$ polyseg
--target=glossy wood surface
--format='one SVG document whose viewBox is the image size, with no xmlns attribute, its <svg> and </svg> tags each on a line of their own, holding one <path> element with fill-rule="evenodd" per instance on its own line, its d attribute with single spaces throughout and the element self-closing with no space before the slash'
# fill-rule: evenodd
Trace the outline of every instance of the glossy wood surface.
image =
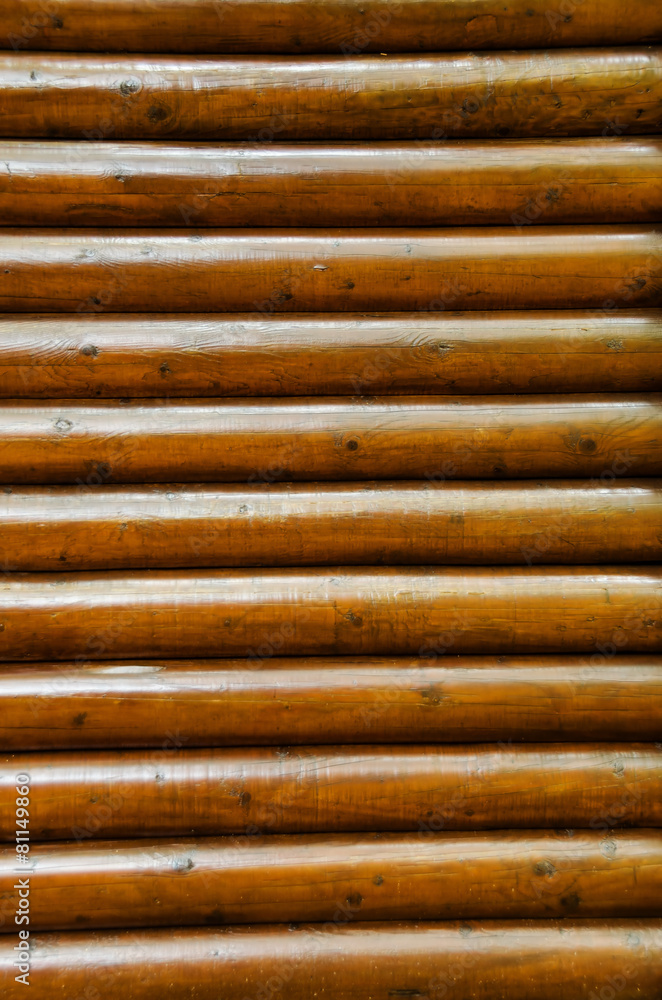
<svg viewBox="0 0 662 1000">
<path fill-rule="evenodd" d="M 426 226 L 503 224 L 507 225 L 658 222 L 662 220 L 662 139 L 653 136 L 636 138 L 610 134 L 607 138 L 497 141 L 459 140 L 453 143 L 287 144 L 264 142 L 247 145 L 91 142 L 0 142 L 0 226 L 265 226 Z"/>
<path fill-rule="evenodd" d="M 402 834 L 266 836 L 255 835 L 220 839 L 92 842 L 33 845 L 30 853 L 32 882 L 30 932 L 51 930 L 263 923 L 279 923 L 285 912 L 292 921 L 328 921 L 345 909 L 351 921 L 540 918 L 662 916 L 662 830 L 558 831 L 524 831 L 453 834 Z M 0 877 L 4 886 L 15 882 L 15 850 L 3 847 L 0 851 Z M 2 893 L 5 908 L 19 908 L 19 889 Z M 0 930 L 12 934 L 15 929 L 7 921 Z"/>
<path fill-rule="evenodd" d="M 662 656 L 619 653 L 614 641 L 585 656 L 462 657 L 438 654 L 438 658 L 277 657 L 280 645 L 277 635 L 272 642 L 261 643 L 250 660 L 160 660 L 6 664 L 0 673 L 0 745 L 8 750 L 36 750 L 119 747 L 163 747 L 165 733 L 177 736 L 183 747 L 323 743 L 461 743 L 503 741 L 657 740 L 662 730 Z"/>
<path fill-rule="evenodd" d="M 374 310 L 428 313 L 442 310 L 594 308 L 608 314 L 619 309 L 662 305 L 662 232 L 659 226 L 601 226 L 587 227 L 488 227 L 439 229 L 285 230 L 205 230 L 193 234 L 177 230 L 0 230 L 0 311 L 94 314 L 101 312 L 234 312 L 251 310 L 257 315 L 270 313 Z"/>
<path fill-rule="evenodd" d="M 30 801 L 31 840 L 86 840 L 133 837 L 374 831 L 415 831 L 423 838 L 441 830 L 489 830 L 508 828 L 582 828 L 607 833 L 614 827 L 662 827 L 662 745 L 647 743 L 607 743 L 440 746 L 293 747 L 181 750 L 175 746 L 182 738 L 169 733 L 159 750 L 16 753 L 0 757 L 0 841 L 15 841 L 14 799 L 17 774 L 28 774 L 34 791 Z"/>
<path fill-rule="evenodd" d="M 662 125 L 662 11 L 657 0 L 554 0 L 154 0 L 15 0 L 0 0 L 0 995 L 60 1000 L 662 1000 Z"/>
<path fill-rule="evenodd" d="M 546 477 L 597 478 L 610 483 L 617 477 L 662 474 L 662 394 L 626 394 L 485 396 L 353 397 L 250 399 L 38 400 L 0 401 L 0 482 L 7 484 L 76 484 L 82 491 L 108 483 L 208 482 L 265 483 L 295 480 L 423 479 L 430 483 L 454 479 L 492 479 Z"/>
<path fill-rule="evenodd" d="M 13 487 L 0 493 L 4 568 L 13 571 L 46 571 L 102 569 L 354 565 L 484 564 L 505 565 L 662 562 L 662 479 L 618 480 L 612 472 L 594 481 L 424 482 L 298 484 L 101 486 L 87 489 L 79 487 Z"/>
<path fill-rule="evenodd" d="M 31 1000 L 52 1000 L 54 981 L 75 998 L 93 990 L 98 1000 L 219 1000 L 219 982 L 223 983 L 223 1000 L 246 1000 L 246 987 L 285 989 L 288 1000 L 309 1000 L 313 988 L 319 1000 L 365 1000 L 368 981 L 371 1000 L 391 1000 L 395 997 L 442 997 L 452 990 L 453 1000 L 560 1000 L 585 1000 L 590 991 L 613 989 L 616 982 L 621 1000 L 655 999 L 662 973 L 662 920 L 654 919 L 376 923 L 353 925 L 343 916 L 338 921 L 299 927 L 295 925 L 105 932 L 58 932 L 33 936 Z M 13 941 L 5 935 L 0 940 L 0 971 L 8 1000 L 26 996 L 24 985 L 15 982 Z"/>
<path fill-rule="evenodd" d="M 616 309 L 522 312 L 448 312 L 385 314 L 304 314 L 160 315 L 70 314 L 0 315 L 0 397 L 43 398 L 73 397 L 228 396 L 443 393 L 569 392 L 662 390 L 662 310 Z"/>
<path fill-rule="evenodd" d="M 493 568 L 455 567 L 296 569 L 98 572 L 53 574 L 6 574 L 0 583 L 0 660 L 82 660 L 175 657 L 260 657 L 263 643 L 283 655 L 419 655 L 580 652 L 662 652 L 662 566 Z"/>
<path fill-rule="evenodd" d="M 0 47 L 15 50 L 131 51 L 138 52 L 323 53 L 396 52 L 590 45 L 607 45 L 662 41 L 662 16 L 656 0 L 634 0 L 628 5 L 626 17 L 620 0 L 582 0 L 550 7 L 545 0 L 442 0 L 326 0 L 314 3 L 310 0 L 163 0 L 60 0 L 0 0 Z"/>
<path fill-rule="evenodd" d="M 483 137 L 596 136 L 654 134 L 662 127 L 662 47 L 625 47 L 408 55 L 258 56 L 127 56 L 50 53 L 0 53 L 0 101 L 3 107 L 0 134 L 3 138 L 70 138 L 78 140 L 159 139 L 282 141 L 326 139 L 433 139 Z"/>
</svg>

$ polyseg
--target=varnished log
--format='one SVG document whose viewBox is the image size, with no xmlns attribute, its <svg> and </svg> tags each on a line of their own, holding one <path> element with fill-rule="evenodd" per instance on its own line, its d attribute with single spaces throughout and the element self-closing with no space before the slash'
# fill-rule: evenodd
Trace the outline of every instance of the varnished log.
<svg viewBox="0 0 662 1000">
<path fill-rule="evenodd" d="M 272 643 L 262 643 L 249 663 L 245 659 L 7 664 L 0 674 L 0 746 L 8 750 L 32 750 L 143 747 L 161 748 L 165 733 L 179 733 L 188 747 L 323 743 L 447 743 L 505 741 L 658 740 L 662 729 L 662 656 L 612 653 L 612 644 L 589 656 L 496 657 L 398 658 L 343 657 L 279 658 Z"/>
<path fill-rule="evenodd" d="M 488 227 L 439 229 L 319 230 L 206 230 L 193 234 L 177 230 L 0 230 L 0 311 L 92 314 L 102 312 L 254 312 L 255 317 L 271 313 L 376 310 L 410 310 L 428 316 L 443 310 L 595 308 L 603 315 L 622 308 L 659 307 L 662 303 L 662 235 L 656 226 L 602 226 L 590 227 Z"/>
<path fill-rule="evenodd" d="M 645 43 L 662 41 L 662 17 L 657 0 L 632 0 L 625 15 L 620 0 L 579 0 L 555 6 L 541 0 L 512 0 L 506 5 L 500 0 L 396 0 L 323 0 L 289 0 L 159 0 L 158 6 L 149 0 L 5 0 L 0 1 L 0 48 L 18 50 L 171 52 L 288 53 L 335 53 L 432 51 Z"/>
<path fill-rule="evenodd" d="M 437 746 L 297 747 L 181 750 L 186 734 L 167 734 L 159 751 L 102 751 L 11 754 L 0 757 L 0 840 L 14 844 L 17 774 L 32 788 L 29 805 L 31 841 L 140 837 L 375 831 L 416 831 L 422 839 L 442 830 L 483 830 L 509 828 L 583 828 L 607 834 L 614 827 L 662 827 L 662 745 L 647 743 L 609 743 Z"/>
<path fill-rule="evenodd" d="M 661 561 L 662 479 L 617 480 L 612 472 L 595 481 L 423 482 L 297 484 L 100 486 L 97 490 L 74 487 L 14 487 L 0 493 L 0 513 L 4 567 L 13 571 L 43 571 L 142 568 L 436 564 L 501 565 L 629 563 Z"/>
<path fill-rule="evenodd" d="M 258 661 L 272 655 L 263 648 L 285 655 L 419 655 L 582 652 L 662 652 L 662 567 L 531 567 L 527 568 L 459 567 L 294 569 L 175 571 L 145 571 L 50 574 L 6 574 L 0 585 L 0 660 L 32 660 L 236 656 Z"/>
<path fill-rule="evenodd" d="M 208 482 L 263 483 L 298 480 L 426 479 L 430 484 L 448 479 L 513 479 L 537 477 L 595 477 L 608 484 L 620 476 L 660 475 L 662 468 L 662 398 L 659 393 L 638 394 L 494 396 L 348 397 L 255 399 L 111 400 L 7 400 L 0 402 L 0 482 L 7 484 L 74 483 L 83 491 L 108 483 Z"/>
<path fill-rule="evenodd" d="M 636 308 L 598 311 L 423 313 L 413 314 L 351 315 L 152 315 L 76 314 L 60 317 L 47 314 L 3 316 L 0 312 L 0 397 L 69 397 L 230 396 L 434 393 L 618 392 L 662 389 L 662 311 Z"/>
<path fill-rule="evenodd" d="M 230 145 L 6 142 L 0 143 L 0 226 L 133 226 L 260 227 L 268 219 L 271 226 L 424 226 L 510 224 L 527 229 L 531 224 L 656 222 L 662 220 L 662 140 L 657 137 L 612 137 L 585 139 L 438 142 L 325 145 Z"/>
<path fill-rule="evenodd" d="M 617 47 L 493 53 L 471 52 L 418 55 L 252 56 L 157 56 L 149 57 L 73 54 L 41 54 L 37 63 L 30 53 L 0 53 L 0 135 L 7 138 L 138 139 L 310 140 L 321 139 L 433 139 L 483 137 L 594 136 L 656 134 L 662 123 L 662 50 L 658 47 Z"/>
<path fill-rule="evenodd" d="M 254 836 L 196 840 L 106 841 L 31 845 L 31 870 L 30 932 L 51 930 L 233 924 L 334 920 L 340 910 L 351 921 L 414 920 L 662 916 L 662 830 L 608 831 L 526 831 L 457 834 L 439 833 L 424 837 L 417 834 Z M 19 911 L 20 899 L 16 883 L 16 853 L 13 847 L 0 849 L 0 874 L 4 911 Z M 8 921 L 0 929 L 8 934 L 16 931 Z"/>
<path fill-rule="evenodd" d="M 290 925 L 104 932 L 60 932 L 30 936 L 30 1000 L 52 1000 L 54 982 L 68 997 L 85 997 L 85 990 L 101 1000 L 214 1000 L 244 1000 L 258 996 L 286 996 L 288 1000 L 309 1000 L 312 993 L 322 1000 L 393 1000 L 398 997 L 428 997 L 439 1000 L 452 992 L 453 1000 L 587 1000 L 611 998 L 611 990 L 622 1000 L 641 1000 L 656 997 L 662 975 L 662 920 L 646 919 L 381 923 L 354 925 L 340 906 L 337 920 L 300 927 Z M 26 995 L 25 984 L 17 981 L 15 943 L 8 935 L 0 939 L 0 979 L 6 1000 L 18 1000 Z"/>
</svg>

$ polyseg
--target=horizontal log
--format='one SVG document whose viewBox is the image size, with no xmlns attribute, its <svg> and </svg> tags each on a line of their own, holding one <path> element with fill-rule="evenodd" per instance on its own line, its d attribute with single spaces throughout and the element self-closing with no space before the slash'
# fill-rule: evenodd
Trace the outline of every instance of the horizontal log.
<svg viewBox="0 0 662 1000">
<path fill-rule="evenodd" d="M 662 395 L 661 394 L 474 396 L 311 397 L 270 399 L 96 400 L 0 400 L 0 482 L 8 484 L 76 484 L 83 492 L 106 483 L 236 482 L 251 485 L 297 480 L 426 479 L 430 484 L 452 479 L 514 479 L 538 477 L 600 477 L 605 484 L 620 476 L 659 476 L 662 472 Z"/>
<path fill-rule="evenodd" d="M 0 0 L 0 48 L 19 50 L 171 52 L 194 53 L 334 53 L 438 51 L 478 48 L 486 49 L 650 43 L 662 41 L 662 17 L 657 0 L 632 0 L 625 18 L 620 0 L 582 0 L 563 10 L 535 0 L 511 0 L 507 6 L 499 0 L 400 0 L 394 4 L 385 0 L 325 0 L 321 3 L 310 0 L 159 0 L 158 8 L 148 0 L 51 0 L 46 6 L 39 0 Z"/>
<path fill-rule="evenodd" d="M 370 317 L 360 314 L 287 315 L 153 315 L 76 314 L 60 317 L 47 314 L 0 316 L 0 398 L 198 396 L 285 396 L 351 394 L 584 392 L 662 390 L 662 310 L 620 309 L 612 311 L 496 312 L 392 314 Z"/>
<path fill-rule="evenodd" d="M 271 226 L 424 226 L 510 224 L 528 228 L 531 224 L 656 222 L 662 219 L 662 140 L 658 137 L 496 141 L 460 140 L 450 144 L 392 143 L 341 145 L 214 145 L 36 142 L 0 142 L 0 226 L 164 226 L 259 227 L 268 219 Z"/>
<path fill-rule="evenodd" d="M 441 830 L 474 830 L 512 828 L 586 828 L 607 834 L 614 827 L 662 827 L 662 745 L 641 743 L 609 743 L 436 746 L 298 747 L 180 750 L 186 734 L 168 734 L 158 751 L 61 751 L 0 756 L 0 841 L 16 842 L 15 802 L 18 788 L 30 786 L 29 807 L 31 841 L 170 836 L 378 831 L 417 831 L 421 839 Z"/>
<path fill-rule="evenodd" d="M 285 985 L 287 1000 L 308 1000 L 313 994 L 322 1000 L 393 1000 L 398 997 L 441 999 L 452 989 L 453 1000 L 587 1000 L 610 998 L 613 990 L 620 1000 L 655 998 L 662 975 L 662 921 L 656 918 L 599 920 L 376 923 L 353 925 L 344 917 L 337 921 L 300 927 L 281 925 L 221 928 L 99 932 L 67 932 L 30 935 L 29 978 L 31 1000 L 52 1000 L 54 982 L 66 996 L 77 997 L 93 991 L 98 1000 L 115 1000 L 119 995 L 136 1000 L 218 1000 L 220 989 L 224 1000 L 240 1000 L 260 994 L 273 995 Z M 25 981 L 17 982 L 15 938 L 4 936 L 0 939 L 0 978 L 7 1000 L 18 1000 L 25 995 Z"/>
<path fill-rule="evenodd" d="M 167 139 L 207 140 L 426 139 L 485 137 L 603 136 L 659 133 L 662 122 L 662 47 L 618 47 L 512 52 L 409 55 L 248 56 L 122 56 L 74 54 L 41 54 L 37 66 L 31 53 L 0 53 L 0 101 L 3 107 L 0 135 L 7 138 L 69 138 L 78 140 Z"/>
<path fill-rule="evenodd" d="M 6 665 L 0 674 L 0 745 L 7 750 L 34 750 L 139 747 L 162 747 L 165 732 L 183 734 L 186 747 L 329 743 L 450 743 L 504 741 L 658 740 L 662 729 L 662 656 L 613 654 L 610 646 L 590 656 L 452 657 L 445 663 L 425 658 L 278 658 L 272 643 L 264 643 L 248 665 L 245 660 L 110 661 L 99 663 L 37 663 Z"/>
<path fill-rule="evenodd" d="M 205 230 L 194 235 L 177 230 L 0 230 L 0 311 L 93 314 L 101 312 L 254 312 L 254 318 L 276 312 L 354 312 L 358 310 L 414 311 L 429 319 L 429 313 L 444 310 L 594 308 L 607 315 L 616 309 L 662 306 L 662 235 L 656 226 L 602 226 L 590 227 L 491 227 L 436 229 L 291 230 L 275 234 L 270 230 Z"/>
<path fill-rule="evenodd" d="M 106 569 L 347 565 L 492 564 L 496 565 L 577 564 L 661 561 L 662 478 L 614 481 L 614 474 L 587 483 L 570 480 L 490 482 L 421 482 L 242 485 L 104 486 L 94 490 L 71 487 L 15 487 L 0 493 L 4 570 L 43 571 Z"/>
<path fill-rule="evenodd" d="M 456 834 L 440 833 L 423 838 L 418 834 L 251 836 L 201 840 L 107 841 L 31 845 L 30 931 L 143 927 L 321 921 L 420 920 L 662 916 L 662 830 L 601 831 L 527 831 Z M 0 880 L 9 888 L 2 893 L 3 912 L 19 913 L 20 899 L 16 873 L 16 852 L 13 846 L 0 850 Z M 17 926 L 8 920 L 0 930 L 15 935 Z"/>
<path fill-rule="evenodd" d="M 617 652 L 662 652 L 662 566 L 534 567 L 516 568 L 433 567 L 240 570 L 99 572 L 54 574 L 6 574 L 0 583 L 0 661 L 78 659 L 245 656 L 251 662 L 274 655 L 416 655 L 583 652 L 611 655 Z"/>
</svg>

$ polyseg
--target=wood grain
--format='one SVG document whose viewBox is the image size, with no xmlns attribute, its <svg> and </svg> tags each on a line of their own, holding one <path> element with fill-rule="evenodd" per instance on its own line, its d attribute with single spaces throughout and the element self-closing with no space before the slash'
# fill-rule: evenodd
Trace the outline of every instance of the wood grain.
<svg viewBox="0 0 662 1000">
<path fill-rule="evenodd" d="M 447 310 L 595 308 L 603 315 L 622 308 L 662 306 L 662 238 L 659 226 L 599 226 L 591 227 L 489 227 L 437 229 L 269 230 L 206 230 L 193 234 L 178 230 L 24 230 L 0 229 L 0 312 L 58 312 L 88 314 L 103 312 L 254 312 L 255 318 L 277 312 L 416 311 L 424 317 Z"/>
<path fill-rule="evenodd" d="M 607 834 L 614 827 L 662 827 L 662 746 L 648 743 L 608 743 L 438 746 L 294 747 L 180 750 L 185 734 L 165 734 L 160 750 L 19 753 L 0 756 L 0 841 L 15 842 L 16 775 L 27 774 L 33 791 L 30 800 L 30 828 L 32 841 L 210 835 L 384 831 L 415 831 L 424 839 L 441 830 L 490 830 L 508 828 L 583 828 Z"/>
<path fill-rule="evenodd" d="M 281 315 L 275 314 L 190 315 L 40 314 L 0 315 L 0 397 L 30 398 L 189 396 L 279 396 L 435 393 L 584 392 L 662 390 L 662 310 L 620 309 L 611 310 L 442 313 Z"/>
<path fill-rule="evenodd" d="M 500 0 L 397 0 L 322 0 L 289 0 L 159 0 L 158 5 L 146 0 L 50 0 L 46 5 L 38 0 L 0 0 L 0 47 L 17 50 L 173 52 L 288 53 L 320 53 L 397 52 L 561 46 L 629 44 L 662 41 L 662 18 L 657 0 L 632 0 L 624 17 L 620 0 L 588 0 L 552 6 L 542 0 L 512 0 L 506 5 Z"/>
<path fill-rule="evenodd" d="M 438 833 L 424 838 L 416 834 L 253 836 L 195 840 L 107 841 L 31 845 L 30 931 L 171 926 L 279 923 L 285 914 L 293 921 L 332 921 L 340 913 L 349 921 L 395 920 L 500 919 L 586 917 L 662 917 L 662 830 L 558 831 L 528 830 L 462 834 Z M 0 876 L 4 886 L 15 884 L 16 852 L 11 847 L 0 849 Z M 1 894 L 5 908 L 19 908 L 19 889 L 11 888 Z M 16 928 L 7 922 L 0 930 L 14 935 Z"/>
<path fill-rule="evenodd" d="M 460 140 L 450 143 L 301 144 L 296 146 L 267 142 L 245 145 L 91 142 L 0 142 L 0 226 L 164 226 L 229 227 L 290 226 L 427 226 L 504 224 L 527 228 L 533 224 L 631 223 L 662 222 L 662 139 L 653 136 L 636 138 L 614 135 L 599 138 L 494 141 Z"/>
<path fill-rule="evenodd" d="M 242 1000 L 262 989 L 287 987 L 287 1000 L 309 1000 L 312 988 L 320 1000 L 364 1000 L 368 989 L 372 1000 L 391 1000 L 395 997 L 443 997 L 452 989 L 454 1000 L 575 1000 L 585 1000 L 593 992 L 618 988 L 621 1000 L 654 998 L 662 975 L 662 921 L 634 919 L 601 920 L 440 922 L 350 924 L 347 920 L 304 926 L 266 926 L 102 932 L 57 932 L 32 937 L 31 1000 L 51 1000 L 55 981 L 74 998 L 92 990 L 100 1000 L 217 1000 L 221 981 L 224 1000 Z M 14 940 L 4 935 L 0 940 L 0 976 L 7 1000 L 25 996 L 24 986 L 16 981 Z"/>
<path fill-rule="evenodd" d="M 83 491 L 108 483 L 208 482 L 263 483 L 318 480 L 425 479 L 429 484 L 450 479 L 513 479 L 539 477 L 597 478 L 608 483 L 618 477 L 662 474 L 662 398 L 659 393 L 627 394 L 484 396 L 313 397 L 290 399 L 64 400 L 6 400 L 0 402 L 0 482 L 7 484 L 75 484 Z"/>
<path fill-rule="evenodd" d="M 70 138 L 78 140 L 167 139 L 205 140 L 430 139 L 485 137 L 605 136 L 659 133 L 662 122 L 662 51 L 660 47 L 626 47 L 409 55 L 261 56 L 129 56 L 41 53 L 37 62 L 31 53 L 0 53 L 0 100 L 3 106 L 0 135 L 5 138 Z"/>
<path fill-rule="evenodd" d="M 4 567 L 12 572 L 107 569 L 354 565 L 486 565 L 630 563 L 662 561 L 662 479 L 617 480 L 613 473 L 595 481 L 428 482 L 294 484 L 100 486 L 97 490 L 74 487 L 15 487 L 0 493 Z"/>
<path fill-rule="evenodd" d="M 5 574 L 0 586 L 0 661 L 229 656 L 264 659 L 263 646 L 282 655 L 419 655 L 581 652 L 662 652 L 662 566 L 478 568 L 456 567 L 296 569 L 98 572 L 54 574 Z"/>
<path fill-rule="evenodd" d="M 519 656 L 389 658 L 339 656 L 280 658 L 272 643 L 263 643 L 251 660 L 144 660 L 7 664 L 0 674 L 0 744 L 7 750 L 36 750 L 141 747 L 161 748 L 165 733 L 180 733 L 186 747 L 327 743 L 461 743 L 503 741 L 657 740 L 662 730 L 662 656 L 618 653 L 615 642 L 588 656 Z"/>
</svg>

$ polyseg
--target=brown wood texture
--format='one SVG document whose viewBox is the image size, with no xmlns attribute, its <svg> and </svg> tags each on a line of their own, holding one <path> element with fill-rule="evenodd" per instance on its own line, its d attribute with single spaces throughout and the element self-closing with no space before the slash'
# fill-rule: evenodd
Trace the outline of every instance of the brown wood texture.
<svg viewBox="0 0 662 1000">
<path fill-rule="evenodd" d="M 262 993 L 294 1000 L 310 1000 L 311 992 L 322 1000 L 365 1000 L 367 982 L 372 1000 L 430 997 L 439 1000 L 451 993 L 455 1000 L 592 1000 L 592 995 L 611 997 L 611 989 L 623 1000 L 656 999 L 662 974 L 662 920 L 655 919 L 375 923 L 354 926 L 343 916 L 339 920 L 299 927 L 294 925 L 103 932 L 60 932 L 37 935 L 32 939 L 31 1000 L 52 1000 L 54 982 L 66 995 L 77 998 L 93 991 L 96 1000 L 218 1000 L 220 982 L 224 1000 L 246 1000 Z M 5 935 L 0 938 L 0 974 L 6 1000 L 15 1000 L 26 995 L 24 985 L 16 982 L 14 940 Z"/>
<path fill-rule="evenodd" d="M 5 574 L 0 587 L 0 660 L 83 660 L 174 657 L 261 657 L 260 648 L 265 642 L 282 655 L 416 655 L 540 653 L 662 652 L 662 566 L 476 568 L 457 567 L 294 569 L 100 572 L 53 574 Z"/>
<path fill-rule="evenodd" d="M 0 756 L 0 841 L 14 843 L 17 775 L 29 775 L 31 841 L 140 837 L 375 831 L 414 831 L 423 839 L 440 831 L 521 828 L 588 829 L 607 834 L 615 827 L 662 827 L 662 745 L 647 743 L 607 743 L 437 746 L 293 747 L 180 750 L 181 737 L 169 733 L 158 750 L 19 753 Z"/>
<path fill-rule="evenodd" d="M 662 310 L 620 309 L 612 310 L 437 313 L 287 315 L 118 315 L 99 313 L 56 316 L 48 314 L 0 316 L 0 397 L 92 397 L 327 395 L 360 394 L 580 392 L 662 390 Z"/>
<path fill-rule="evenodd" d="M 253 56 L 128 56 L 69 54 L 0 53 L 0 135 L 5 138 L 142 139 L 312 140 L 319 139 L 431 139 L 483 137 L 594 136 L 656 134 L 662 126 L 662 49 L 658 47 L 616 47 L 494 53 L 474 52 L 417 55 Z"/>
<path fill-rule="evenodd" d="M 14 571 L 46 571 L 103 569 L 355 565 L 504 565 L 630 563 L 662 561 L 662 479 L 617 480 L 613 472 L 596 481 L 422 482 L 297 484 L 101 486 L 97 489 L 74 487 L 14 487 L 0 493 L 4 569 Z"/>
<path fill-rule="evenodd" d="M 422 226 L 512 224 L 523 228 L 535 224 L 629 223 L 662 221 L 662 138 L 652 137 L 611 136 L 586 139 L 486 141 L 470 140 L 442 143 L 309 144 L 195 145 L 104 142 L 0 142 L 0 226 L 202 226 L 219 227 L 300 226 Z"/>
<path fill-rule="evenodd" d="M 260 836 L 174 841 L 103 841 L 31 845 L 30 931 L 168 926 L 279 923 L 285 913 L 291 921 L 327 921 L 342 913 L 351 921 L 393 920 L 500 919 L 586 917 L 662 917 L 662 830 L 544 831 L 529 830 L 463 834 L 439 833 L 424 838 L 417 834 Z M 0 878 L 5 889 L 0 896 L 5 913 L 19 910 L 15 848 L 0 848 Z M 16 928 L 7 921 L 0 930 L 14 935 Z"/>
<path fill-rule="evenodd" d="M 283 2 L 279 0 L 158 0 L 45 0 L 1 0 L 0 5 L 0 48 L 17 50 L 132 51 L 137 52 L 322 53 L 397 52 L 561 46 L 631 44 L 662 41 L 662 17 L 657 0 L 634 0 L 624 12 L 621 0 L 579 0 L 550 6 L 548 0 L 442 0 L 338 0 Z"/>
<path fill-rule="evenodd" d="M 0 402 L 0 482 L 7 484 L 76 484 L 82 491 L 108 483 L 206 482 L 267 483 L 295 480 L 425 479 L 429 483 L 455 479 L 513 479 L 539 477 L 597 478 L 610 483 L 615 477 L 658 476 L 662 473 L 662 397 L 659 393 L 621 394 L 486 396 L 309 397 L 293 399 L 63 400 L 7 400 Z"/>
<path fill-rule="evenodd" d="M 240 312 L 250 309 L 258 316 L 277 312 L 413 311 L 424 315 L 442 310 L 596 308 L 601 314 L 632 307 L 659 307 L 662 303 L 662 235 L 659 225 L 588 227 L 486 227 L 438 229 L 267 230 L 204 230 L 196 234 L 179 230 L 40 230 L 0 229 L 0 311 L 88 313 L 111 312 Z"/>
<path fill-rule="evenodd" d="M 272 642 L 264 642 L 250 660 L 177 660 L 7 664 L 0 673 L 0 745 L 7 750 L 34 750 L 139 747 L 161 748 L 165 733 L 178 734 L 183 747 L 323 743 L 459 743 L 508 741 L 658 740 L 662 729 L 662 656 L 619 654 L 613 641 L 588 656 L 471 657 L 373 658 L 369 657 L 279 658 Z"/>
</svg>

